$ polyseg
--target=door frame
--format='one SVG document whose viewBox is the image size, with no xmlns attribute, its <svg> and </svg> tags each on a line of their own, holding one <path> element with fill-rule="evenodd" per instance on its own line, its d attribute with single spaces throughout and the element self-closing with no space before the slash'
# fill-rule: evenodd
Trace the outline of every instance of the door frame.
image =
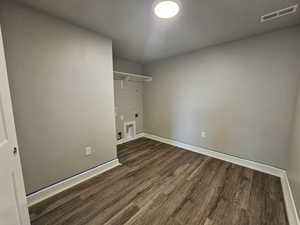
<svg viewBox="0 0 300 225">
<path fill-rule="evenodd" d="M 6 63 L 5 59 L 4 46 L 2 35 L 1 22 L 0 25 L 0 59 L 2 64 L 0 74 L 1 72 L 0 78 L 1 82 L 0 83 L 1 100 L 4 107 L 2 112 L 5 116 L 4 120 L 6 124 L 10 125 L 6 127 L 9 141 L 9 149 L 11 149 L 11 154 L 15 154 L 13 158 L 12 156 L 12 160 L 14 171 L 15 190 L 14 190 L 17 203 L 17 208 L 21 225 L 30 225 L 30 221 L 29 217 L 28 208 L 25 189 L 20 157 L 17 139 L 13 112 L 9 84 L 8 80 Z"/>
</svg>

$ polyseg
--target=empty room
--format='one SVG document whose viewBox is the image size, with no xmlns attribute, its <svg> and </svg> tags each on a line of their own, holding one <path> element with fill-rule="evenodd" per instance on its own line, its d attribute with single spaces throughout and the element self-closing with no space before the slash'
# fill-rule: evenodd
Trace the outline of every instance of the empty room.
<svg viewBox="0 0 300 225">
<path fill-rule="evenodd" d="M 209 0 L 0 0 L 0 225 L 299 225 L 300 201 L 300 17 L 299 0 L 223 1 Z"/>
</svg>

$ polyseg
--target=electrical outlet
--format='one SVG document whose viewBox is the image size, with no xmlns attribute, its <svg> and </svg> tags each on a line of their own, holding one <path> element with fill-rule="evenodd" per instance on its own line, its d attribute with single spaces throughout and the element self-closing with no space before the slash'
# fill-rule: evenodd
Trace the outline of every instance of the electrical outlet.
<svg viewBox="0 0 300 225">
<path fill-rule="evenodd" d="M 120 118 L 123 122 L 124 119 L 124 116 L 122 115 L 121 114 Z"/>
<path fill-rule="evenodd" d="M 92 147 L 88 146 L 86 147 L 85 148 L 85 155 L 88 156 L 92 154 Z"/>
<path fill-rule="evenodd" d="M 121 140 L 122 138 L 122 132 L 118 132 L 117 136 L 117 140 Z"/>
<path fill-rule="evenodd" d="M 202 131 L 201 133 L 201 137 L 204 138 L 206 138 L 206 132 Z"/>
</svg>

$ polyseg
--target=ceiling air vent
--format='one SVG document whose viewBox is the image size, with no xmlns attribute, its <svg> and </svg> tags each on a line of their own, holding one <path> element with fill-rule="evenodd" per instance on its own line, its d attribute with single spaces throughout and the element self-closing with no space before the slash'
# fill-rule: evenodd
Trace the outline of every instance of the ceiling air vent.
<svg viewBox="0 0 300 225">
<path fill-rule="evenodd" d="M 286 8 L 275 11 L 262 16 L 261 17 L 261 22 L 264 22 L 281 17 L 287 15 L 294 13 L 295 13 L 298 7 L 298 4 L 291 6 Z"/>
</svg>

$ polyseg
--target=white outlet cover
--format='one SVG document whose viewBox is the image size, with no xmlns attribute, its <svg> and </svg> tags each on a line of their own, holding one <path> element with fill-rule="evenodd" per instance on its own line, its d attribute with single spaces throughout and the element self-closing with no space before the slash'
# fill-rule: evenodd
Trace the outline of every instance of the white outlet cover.
<svg viewBox="0 0 300 225">
<path fill-rule="evenodd" d="M 124 119 L 124 116 L 122 115 L 121 114 L 120 118 L 123 122 Z"/>
<path fill-rule="evenodd" d="M 88 145 L 85 149 L 85 155 L 87 155 L 87 156 L 92 154 L 92 148 L 89 146 Z"/>
<path fill-rule="evenodd" d="M 206 138 L 206 132 L 201 132 L 201 136 L 202 138 Z"/>
</svg>

